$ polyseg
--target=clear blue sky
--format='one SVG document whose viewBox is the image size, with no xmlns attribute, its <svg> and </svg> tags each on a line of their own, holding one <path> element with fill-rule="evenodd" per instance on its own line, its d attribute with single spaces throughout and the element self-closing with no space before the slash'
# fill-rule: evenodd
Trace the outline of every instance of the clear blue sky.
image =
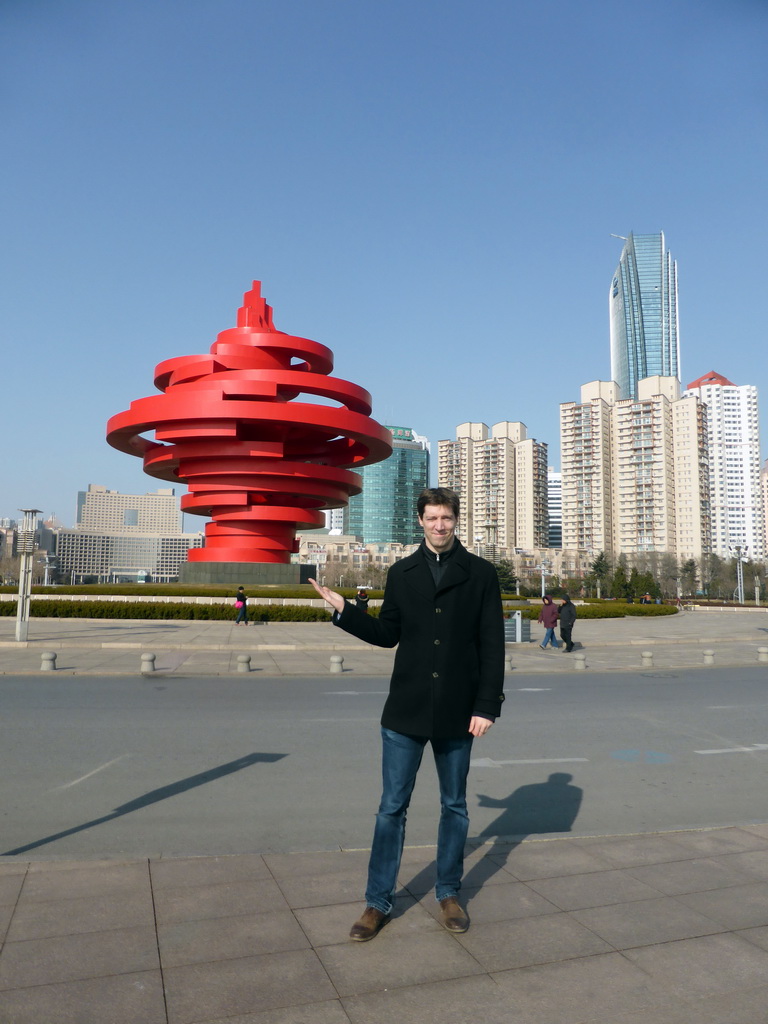
<svg viewBox="0 0 768 1024">
<path fill-rule="evenodd" d="M 768 446 L 768 366 L 765 318 L 768 138 L 768 2 L 762 0 L 213 0 L 3 0 L 0 4 L 0 122 L 2 126 L 0 316 L 2 343 L 0 517 L 29 504 L 72 524 L 77 491 L 92 483 L 139 494 L 166 485 L 142 474 L 140 461 L 106 446 L 107 418 L 153 390 L 153 367 L 171 356 L 207 351 L 219 331 L 229 327 L 252 279 L 261 279 L 278 328 L 322 342 L 335 352 L 335 374 L 371 390 L 377 420 L 407 426 L 437 442 L 464 420 L 523 420 L 559 467 L 558 403 L 577 399 L 582 382 L 609 377 L 608 289 L 622 243 L 610 235 L 662 231 L 679 268 L 683 384 L 712 369 L 761 389 L 763 447 Z"/>
</svg>

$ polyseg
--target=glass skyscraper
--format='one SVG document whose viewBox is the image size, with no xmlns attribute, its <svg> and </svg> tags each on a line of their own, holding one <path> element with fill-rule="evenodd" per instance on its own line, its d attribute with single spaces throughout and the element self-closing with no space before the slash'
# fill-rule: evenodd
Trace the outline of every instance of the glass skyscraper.
<svg viewBox="0 0 768 1024">
<path fill-rule="evenodd" d="M 637 382 L 649 376 L 680 377 L 680 360 L 677 294 L 677 264 L 666 249 L 663 232 L 646 235 L 630 235 L 625 241 L 609 294 L 611 366 L 612 380 L 619 384 L 621 399 L 638 398 Z"/>
<path fill-rule="evenodd" d="M 419 495 L 429 484 L 429 445 L 426 439 L 416 434 L 409 428 L 389 426 L 393 439 L 393 453 L 384 461 L 358 469 L 363 479 L 363 488 L 360 494 L 351 497 L 344 516 L 344 533 L 362 537 L 365 543 L 396 542 L 406 544 L 418 543 L 424 534 L 419 526 L 416 506 Z"/>
</svg>

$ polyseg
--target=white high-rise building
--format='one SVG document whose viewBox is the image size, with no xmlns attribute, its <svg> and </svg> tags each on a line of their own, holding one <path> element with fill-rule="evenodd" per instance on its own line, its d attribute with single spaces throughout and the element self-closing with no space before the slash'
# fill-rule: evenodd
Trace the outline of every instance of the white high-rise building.
<svg viewBox="0 0 768 1024">
<path fill-rule="evenodd" d="M 181 533 L 181 522 L 180 503 L 173 488 L 165 488 L 142 495 L 123 494 L 100 485 L 89 484 L 87 491 L 78 491 L 76 527 L 80 529 L 95 529 L 123 533 L 160 533 L 168 536 Z"/>
<path fill-rule="evenodd" d="M 735 548 L 746 549 L 749 558 L 761 562 L 766 558 L 765 512 L 761 488 L 760 437 L 757 388 L 751 384 L 738 386 L 713 370 L 689 384 L 685 394 L 699 397 L 707 406 L 707 439 L 709 456 L 712 529 L 712 551 L 723 558 L 732 557 Z"/>
<path fill-rule="evenodd" d="M 548 547 L 553 548 L 562 548 L 562 473 L 555 471 L 552 467 L 548 467 L 548 473 L 547 477 L 548 483 Z"/>
<path fill-rule="evenodd" d="M 454 489 L 459 495 L 462 509 L 457 534 L 465 545 L 491 557 L 499 550 L 545 548 L 548 543 L 547 483 L 547 444 L 528 438 L 524 423 L 503 421 L 490 428 L 484 423 L 462 423 L 456 429 L 456 441 L 442 440 L 438 442 L 438 485 Z"/>
<path fill-rule="evenodd" d="M 681 397 L 677 378 L 654 376 L 638 381 L 636 399 L 620 399 L 616 383 L 595 381 L 582 387 L 580 403 L 561 404 L 561 436 L 563 491 L 563 546 L 617 555 L 669 553 L 680 559 L 699 558 L 710 550 L 709 487 L 706 445 L 706 410 L 696 396 Z"/>
</svg>

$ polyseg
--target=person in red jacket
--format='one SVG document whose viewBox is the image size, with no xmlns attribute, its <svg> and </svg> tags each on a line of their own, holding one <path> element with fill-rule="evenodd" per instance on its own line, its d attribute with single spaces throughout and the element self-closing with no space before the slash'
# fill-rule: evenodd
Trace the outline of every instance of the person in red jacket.
<svg viewBox="0 0 768 1024">
<path fill-rule="evenodd" d="M 416 552 L 390 567 L 379 617 L 363 613 L 340 595 L 310 580 L 319 594 L 334 608 L 333 623 L 369 644 L 398 648 L 381 722 L 383 753 L 383 791 L 376 822 L 369 864 L 365 910 L 349 934 L 354 941 L 371 940 L 390 918 L 404 841 L 406 814 L 426 743 L 431 743 L 439 780 L 441 808 L 436 861 L 436 896 L 441 908 L 441 924 L 452 933 L 466 932 L 470 919 L 458 902 L 469 823 L 466 802 L 466 786 L 473 740 L 486 734 L 501 711 L 505 657 L 503 615 L 497 574 L 492 564 L 468 552 L 455 536 L 459 510 L 459 497 L 448 488 L 433 488 L 422 492 L 416 508 L 425 537 Z"/>
<path fill-rule="evenodd" d="M 559 611 L 558 607 L 549 595 L 545 595 L 542 599 L 543 603 L 538 619 L 538 621 L 544 625 L 546 631 L 543 642 L 539 645 L 542 649 L 546 649 L 547 644 L 551 642 L 552 647 L 557 648 L 559 647 L 555 634 L 555 627 L 557 626 Z"/>
</svg>

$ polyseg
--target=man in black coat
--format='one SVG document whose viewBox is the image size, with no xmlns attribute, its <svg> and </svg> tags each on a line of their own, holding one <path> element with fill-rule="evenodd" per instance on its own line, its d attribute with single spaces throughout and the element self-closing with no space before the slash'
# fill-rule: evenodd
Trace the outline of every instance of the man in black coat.
<svg viewBox="0 0 768 1024">
<path fill-rule="evenodd" d="M 466 804 L 466 784 L 473 740 L 484 735 L 500 713 L 503 700 L 504 640 L 502 608 L 496 571 L 490 563 L 468 552 L 455 536 L 459 507 L 458 495 L 445 487 L 424 490 L 417 507 L 424 538 L 417 552 L 390 567 L 380 616 L 365 615 L 336 593 L 311 581 L 320 595 L 334 608 L 333 623 L 364 641 L 382 647 L 398 646 L 388 695 L 381 719 L 383 751 L 383 793 L 375 825 L 366 892 L 366 909 L 349 934 L 354 941 L 365 941 L 375 936 L 391 914 L 404 840 L 406 814 L 426 742 L 431 742 L 440 785 L 441 813 L 438 833 L 436 895 L 441 907 L 441 923 L 452 933 L 466 932 L 470 921 L 458 901 L 469 822 Z"/>
<path fill-rule="evenodd" d="M 565 594 L 559 611 L 560 631 L 560 635 L 564 645 L 563 651 L 569 653 L 574 649 L 574 644 L 572 638 L 572 631 L 577 615 L 576 607 L 571 601 L 567 593 Z"/>
</svg>

